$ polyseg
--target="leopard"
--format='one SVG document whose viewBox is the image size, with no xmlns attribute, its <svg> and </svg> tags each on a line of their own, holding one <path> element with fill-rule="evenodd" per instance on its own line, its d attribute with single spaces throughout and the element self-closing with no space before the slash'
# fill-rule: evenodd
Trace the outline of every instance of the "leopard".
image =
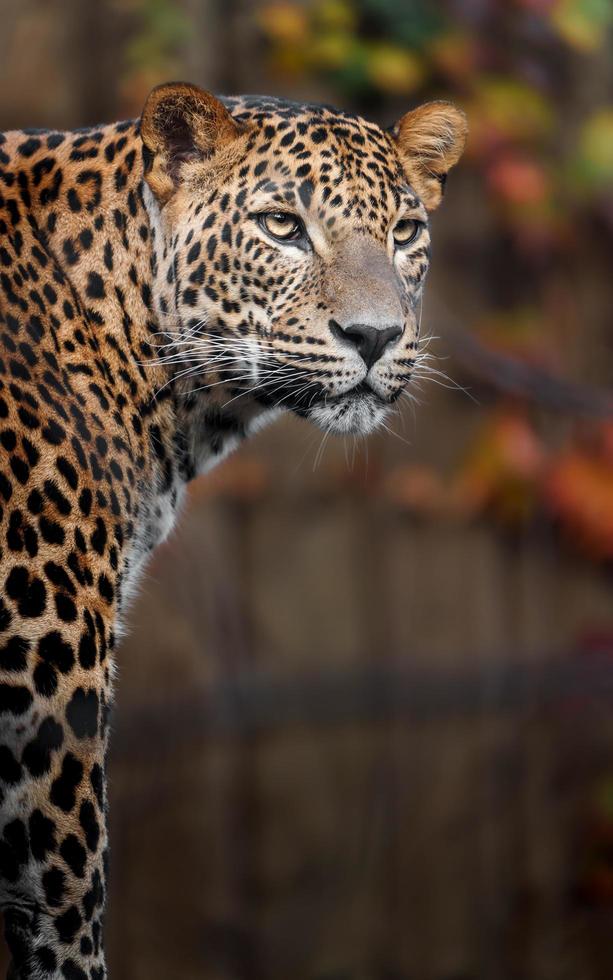
<svg viewBox="0 0 613 980">
<path fill-rule="evenodd" d="M 410 382 L 420 355 L 420 305 L 430 258 L 429 217 L 442 200 L 447 173 L 463 153 L 467 130 L 466 115 L 451 102 L 433 101 L 409 110 L 389 128 L 333 107 L 264 96 L 218 97 L 189 82 L 172 82 L 153 88 L 138 119 L 68 131 L 22 129 L 0 134 L 0 895 L 12 980 L 102 980 L 107 976 L 103 932 L 109 862 L 106 769 L 117 650 L 128 605 L 153 551 L 174 526 L 191 480 L 215 466 L 262 426 L 291 412 L 326 432 L 364 437 L 382 426 Z"/>
</svg>

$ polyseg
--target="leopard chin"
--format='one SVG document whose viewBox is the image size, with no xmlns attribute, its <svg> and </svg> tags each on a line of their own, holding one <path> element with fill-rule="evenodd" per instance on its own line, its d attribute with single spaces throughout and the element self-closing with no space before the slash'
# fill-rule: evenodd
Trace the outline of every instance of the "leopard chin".
<svg viewBox="0 0 613 980">
<path fill-rule="evenodd" d="M 340 435 L 368 436 L 382 426 L 390 410 L 390 406 L 373 393 L 355 393 L 351 392 L 328 401 L 322 401 L 308 410 L 307 417 L 310 421 L 324 431 Z"/>
</svg>

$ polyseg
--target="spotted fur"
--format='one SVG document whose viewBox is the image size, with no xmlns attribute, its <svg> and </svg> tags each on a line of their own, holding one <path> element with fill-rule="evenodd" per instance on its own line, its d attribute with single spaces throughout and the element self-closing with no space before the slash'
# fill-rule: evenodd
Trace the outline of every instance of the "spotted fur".
<svg viewBox="0 0 613 980">
<path fill-rule="evenodd" d="M 444 174 L 461 152 L 465 124 L 459 112 L 443 103 L 409 113 L 392 132 L 336 110 L 263 98 L 219 100 L 191 86 L 176 84 L 153 90 L 140 120 L 70 132 L 24 131 L 0 134 L 0 628 L 0 895 L 13 962 L 11 975 L 20 980 L 102 980 L 106 975 L 101 933 L 106 884 L 105 762 L 115 645 L 123 608 L 149 553 L 171 530 L 187 481 L 214 464 L 258 427 L 284 410 L 293 410 L 328 430 L 365 433 L 375 428 L 406 386 L 417 355 L 418 306 L 428 262 L 427 210 L 438 203 Z M 270 213 L 290 213 L 304 232 L 299 241 L 279 242 L 264 227 Z M 396 248 L 392 234 L 402 218 L 420 232 L 408 247 Z"/>
</svg>

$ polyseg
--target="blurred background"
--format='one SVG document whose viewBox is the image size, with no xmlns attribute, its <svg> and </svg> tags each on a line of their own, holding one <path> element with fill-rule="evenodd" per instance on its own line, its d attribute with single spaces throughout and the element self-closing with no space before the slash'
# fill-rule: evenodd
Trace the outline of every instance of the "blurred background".
<svg viewBox="0 0 613 980">
<path fill-rule="evenodd" d="M 130 616 L 130 635 L 123 644 L 110 771 L 112 866 L 108 936 L 114 980 L 606 980 L 613 976 L 613 192 L 613 8 L 609 0 L 309 0 L 298 2 L 219 0 L 0 0 L 0 127 L 71 126 L 137 115 L 151 85 L 180 77 L 223 93 L 264 92 L 338 104 L 386 124 L 425 99 L 451 97 L 467 110 L 472 128 L 466 157 L 450 177 L 445 203 L 433 219 L 434 252 L 423 322 L 439 371 L 415 391 L 421 405 L 366 444 L 344 446 L 290 417 L 263 433 L 206 480 L 196 481 L 179 529 L 157 555 Z"/>
</svg>

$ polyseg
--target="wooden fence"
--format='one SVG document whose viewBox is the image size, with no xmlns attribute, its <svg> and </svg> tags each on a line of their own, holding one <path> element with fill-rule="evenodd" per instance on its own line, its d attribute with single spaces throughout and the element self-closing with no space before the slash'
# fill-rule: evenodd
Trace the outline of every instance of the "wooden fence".
<svg viewBox="0 0 613 980">
<path fill-rule="evenodd" d="M 218 980 L 580 980 L 613 976 L 609 908 L 593 882 L 610 871 L 597 802 L 611 784 L 613 669 L 606 648 L 613 618 L 610 578 L 567 553 L 543 527 L 509 541 L 485 524 L 435 523 L 412 519 L 361 492 L 328 493 L 310 480 L 264 490 L 253 500 L 195 498 L 178 534 L 157 558 L 135 613 L 135 629 L 122 650 L 112 774 L 113 897 L 109 925 L 114 977 L 135 980 L 172 976 Z"/>
</svg>

